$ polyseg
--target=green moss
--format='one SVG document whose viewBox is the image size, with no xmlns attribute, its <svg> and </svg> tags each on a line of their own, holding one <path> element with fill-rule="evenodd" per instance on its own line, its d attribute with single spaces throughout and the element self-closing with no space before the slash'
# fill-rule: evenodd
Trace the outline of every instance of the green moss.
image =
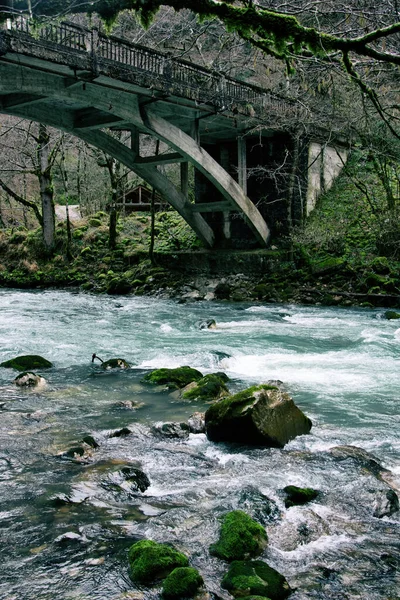
<svg viewBox="0 0 400 600">
<path fill-rule="evenodd" d="M 283 491 L 284 491 L 286 495 L 285 504 L 286 508 L 297 505 L 302 505 L 312 501 L 313 500 L 318 497 L 319 493 L 317 490 L 310 488 L 301 488 L 296 486 L 290 485 L 292 486 L 286 486 Z"/>
<path fill-rule="evenodd" d="M 388 310 L 384 313 L 384 317 L 389 320 L 391 320 L 400 319 L 400 313 L 392 310 Z"/>
<path fill-rule="evenodd" d="M 247 557 L 254 557 L 260 554 L 266 546 L 268 539 L 265 529 L 244 512 L 239 510 L 235 510 L 225 515 L 221 528 L 219 541 L 210 546 L 210 553 L 224 560 L 230 561 L 243 559 Z"/>
<path fill-rule="evenodd" d="M 146 374 L 142 380 L 148 383 L 160 385 L 166 385 L 171 388 L 182 388 L 194 381 L 199 381 L 204 376 L 198 371 L 188 366 L 184 366 L 173 369 L 164 368 L 155 370 L 150 373 Z"/>
<path fill-rule="evenodd" d="M 229 570 L 222 580 L 221 587 L 228 590 L 234 597 L 239 597 L 255 595 L 269 598 L 272 600 L 283 600 L 288 597 L 291 592 L 290 586 L 286 580 L 281 574 L 266 563 L 262 561 L 234 561 L 231 565 Z"/>
<path fill-rule="evenodd" d="M 36 369 L 46 369 L 52 367 L 53 365 L 52 363 L 40 356 L 36 355 L 24 355 L 11 359 L 0 364 L 0 367 L 8 368 L 12 368 L 21 371 L 30 371 Z"/>
<path fill-rule="evenodd" d="M 182 397 L 186 399 L 199 399 L 206 401 L 217 400 L 224 397 L 229 396 L 229 391 L 226 386 L 225 383 L 228 378 L 224 373 L 216 373 L 212 374 L 208 374 L 198 381 L 196 387 L 187 391 L 182 394 Z"/>
<path fill-rule="evenodd" d="M 199 587 L 203 585 L 203 579 L 197 570 L 191 567 L 179 567 L 172 571 L 163 582 L 163 596 L 168 599 L 183 598 L 193 597 L 196 593 Z"/>
<path fill-rule="evenodd" d="M 220 420 L 228 411 L 233 409 L 232 414 L 232 418 L 241 414 L 246 407 L 254 403 L 254 393 L 262 390 L 277 389 L 276 387 L 267 385 L 259 385 L 250 387 L 228 398 L 219 401 L 211 406 L 206 412 L 206 422 L 212 420 Z"/>
<path fill-rule="evenodd" d="M 170 546 L 158 543 L 151 540 L 143 540 L 134 544 L 129 550 L 128 557 L 130 565 L 130 575 L 133 581 L 145 584 L 149 584 L 165 577 L 177 567 L 184 567 L 188 566 L 188 561 L 187 557 Z"/>
</svg>

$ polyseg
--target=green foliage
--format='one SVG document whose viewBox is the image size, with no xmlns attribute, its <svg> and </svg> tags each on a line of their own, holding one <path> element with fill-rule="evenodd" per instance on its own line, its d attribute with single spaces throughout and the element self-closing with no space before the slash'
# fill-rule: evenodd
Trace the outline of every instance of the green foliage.
<svg viewBox="0 0 400 600">
<path fill-rule="evenodd" d="M 250 557 L 254 557 L 260 554 L 266 546 L 268 539 L 265 529 L 248 515 L 242 511 L 236 510 L 225 515 L 222 523 L 219 540 L 210 546 L 210 553 L 224 560 L 228 561 L 239 560 Z"/>
<path fill-rule="evenodd" d="M 192 382 L 202 379 L 203 375 L 198 371 L 188 366 L 183 366 L 175 369 L 164 368 L 155 370 L 145 375 L 143 381 L 153 384 L 162 385 L 166 385 L 171 388 L 182 388 Z"/>
<path fill-rule="evenodd" d="M 130 575 L 133 581 L 144 584 L 150 584 L 165 577 L 176 568 L 189 566 L 187 557 L 170 546 L 164 544 L 160 544 L 151 540 L 143 540 L 134 544 L 129 550 L 128 556 L 130 565 Z"/>
<path fill-rule="evenodd" d="M 199 587 L 203 585 L 203 579 L 197 570 L 191 567 L 180 567 L 173 570 L 166 578 L 163 583 L 163 589 L 162 591 L 163 597 L 169 600 L 180 598 L 184 598 L 193 597 L 196 593 Z"/>
</svg>

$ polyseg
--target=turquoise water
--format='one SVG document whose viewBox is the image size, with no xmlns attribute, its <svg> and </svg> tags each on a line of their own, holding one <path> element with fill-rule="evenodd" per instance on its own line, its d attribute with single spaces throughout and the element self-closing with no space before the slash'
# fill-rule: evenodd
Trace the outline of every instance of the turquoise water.
<svg viewBox="0 0 400 600">
<path fill-rule="evenodd" d="M 201 571 L 211 593 L 223 598 L 230 597 L 218 586 L 227 565 L 209 556 L 208 546 L 218 535 L 218 517 L 233 508 L 243 508 L 266 526 L 270 542 L 263 559 L 283 573 L 295 591 L 290 598 L 387 600 L 398 597 L 399 512 L 378 519 L 373 512 L 389 488 L 362 460 L 336 458 L 331 448 L 342 445 L 355 446 L 373 454 L 388 474 L 392 488 L 400 485 L 399 383 L 400 322 L 383 319 L 381 310 L 197 302 L 183 305 L 168 299 L 95 296 L 64 291 L 0 291 L 0 362 L 21 354 L 40 354 L 55 363 L 46 374 L 47 386 L 40 390 L 20 391 L 11 383 L 15 372 L 0 368 L 0 493 L 0 598 L 8 600 L 42 598 L 116 599 L 140 592 L 144 598 L 157 598 L 159 589 L 137 589 L 129 579 L 125 554 L 132 541 L 146 537 L 179 545 Z M 154 422 L 183 420 L 208 406 L 185 402 L 162 389 L 145 386 L 140 380 L 149 369 L 187 364 L 203 372 L 226 371 L 232 393 L 253 384 L 277 379 L 282 380 L 297 404 L 313 420 L 312 434 L 295 439 L 282 450 L 240 447 L 209 442 L 202 433 L 181 441 L 160 439 L 150 431 Z M 140 466 L 151 481 L 147 492 L 134 494 L 121 487 L 109 485 L 123 464 Z M 319 500 L 305 507 L 284 508 L 282 488 L 289 484 L 312 486 L 322 491 Z M 60 460 L 59 455 L 90 432 L 101 445 L 82 465 Z M 94 352 L 103 359 L 122 356 L 133 366 L 128 371 L 103 373 L 90 359 Z M 216 319 L 216 330 L 200 330 L 197 323 L 208 318 Z M 128 426 L 132 433 L 125 437 L 109 438 L 111 431 Z"/>
</svg>

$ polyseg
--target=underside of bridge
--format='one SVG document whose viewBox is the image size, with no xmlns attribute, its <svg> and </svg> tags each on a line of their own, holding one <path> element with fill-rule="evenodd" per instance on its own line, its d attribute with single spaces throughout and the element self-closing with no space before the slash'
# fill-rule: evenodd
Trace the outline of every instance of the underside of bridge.
<svg viewBox="0 0 400 600">
<path fill-rule="evenodd" d="M 13 37 L 7 32 L 0 32 L 0 49 L 0 112 L 43 123 L 74 135 L 108 153 L 140 176 L 159 192 L 183 217 L 207 247 L 230 246 L 238 233 L 238 223 L 255 244 L 264 246 L 269 242 L 270 232 L 265 218 L 247 195 L 246 161 L 250 150 L 262 139 L 271 138 L 271 132 L 263 131 L 249 147 L 254 122 L 248 117 L 206 104 L 158 90 L 156 85 L 141 86 L 117 77 L 110 77 L 109 66 L 107 73 L 82 68 L 68 57 L 61 57 L 46 50 L 45 56 L 32 56 L 32 50 L 26 51 L 27 41 Z M 140 156 L 140 134 L 149 135 L 164 142 L 169 147 L 163 154 L 156 156 Z M 177 188 L 158 167 L 170 163 L 181 163 L 181 188 Z M 187 186 L 188 162 L 194 164 L 196 176 L 196 202 L 189 202 Z M 129 145 L 122 143 L 114 133 L 116 129 L 130 132 Z"/>
</svg>

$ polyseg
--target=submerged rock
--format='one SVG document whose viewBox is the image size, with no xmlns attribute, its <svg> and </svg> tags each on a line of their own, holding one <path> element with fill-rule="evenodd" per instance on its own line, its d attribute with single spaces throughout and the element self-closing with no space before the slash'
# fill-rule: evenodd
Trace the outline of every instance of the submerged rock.
<svg viewBox="0 0 400 600">
<path fill-rule="evenodd" d="M 119 430 L 116 430 L 109 435 L 110 438 L 121 437 L 126 436 L 131 434 L 132 432 L 129 428 L 125 427 L 124 427 Z"/>
<path fill-rule="evenodd" d="M 157 369 L 145 375 L 143 381 L 152 384 L 161 385 L 165 385 L 169 388 L 174 389 L 180 389 L 195 381 L 196 382 L 203 378 L 202 373 L 188 366 L 184 366 L 172 369 L 166 368 Z"/>
<path fill-rule="evenodd" d="M 285 507 L 288 508 L 292 506 L 303 505 L 317 498 L 319 494 L 317 490 L 310 488 L 301 488 L 293 485 L 289 485 L 282 490 L 286 493 L 285 503 Z"/>
<path fill-rule="evenodd" d="M 41 387 L 46 384 L 46 380 L 42 377 L 32 372 L 23 372 L 14 379 L 13 383 L 20 387 Z"/>
<path fill-rule="evenodd" d="M 385 492 L 383 490 L 381 495 L 376 500 L 374 509 L 373 516 L 378 518 L 382 518 L 386 516 L 390 516 L 396 512 L 398 512 L 400 507 L 398 495 L 394 491 L 390 489 Z"/>
<path fill-rule="evenodd" d="M 282 447 L 290 440 L 300 435 L 309 433 L 312 425 L 311 421 L 294 403 L 291 397 L 286 393 L 274 387 L 266 385 L 259 385 L 247 389 L 233 396 L 219 401 L 211 406 L 206 412 L 205 417 L 207 438 L 217 442 L 223 441 L 234 442 L 271 447 Z"/>
<path fill-rule="evenodd" d="M 225 373 L 220 372 L 206 375 L 201 379 L 196 382 L 193 382 L 187 386 L 182 391 L 182 398 L 194 400 L 199 399 L 206 402 L 209 401 L 219 400 L 230 395 L 229 391 L 225 384 L 229 379 Z"/>
<path fill-rule="evenodd" d="M 267 534 L 264 528 L 243 511 L 237 510 L 225 515 L 221 526 L 220 537 L 218 541 L 210 546 L 210 553 L 228 562 L 257 556 L 262 553 L 268 542 Z"/>
<path fill-rule="evenodd" d="M 30 371 L 36 369 L 45 369 L 50 368 L 54 365 L 44 358 L 38 355 L 24 355 L 9 360 L 1 363 L 0 367 L 7 368 L 11 368 L 15 369 L 19 371 Z"/>
<path fill-rule="evenodd" d="M 207 320 L 200 321 L 197 323 L 197 327 L 202 330 L 203 329 L 215 329 L 216 327 L 216 321 L 213 319 L 205 319 Z"/>
<path fill-rule="evenodd" d="M 162 593 L 163 597 L 167 599 L 190 598 L 194 596 L 198 590 L 203 584 L 203 579 L 197 570 L 197 569 L 190 567 L 178 567 L 171 572 L 166 578 L 163 583 Z"/>
<path fill-rule="evenodd" d="M 228 590 L 235 598 L 244 597 L 254 595 L 273 600 L 284 600 L 289 596 L 292 591 L 284 576 L 264 562 L 259 560 L 255 561 L 233 561 L 229 570 L 222 580 L 221 587 Z"/>
<path fill-rule="evenodd" d="M 128 556 L 130 567 L 130 576 L 134 582 L 145 584 L 151 584 L 169 575 L 175 568 L 188 566 L 188 559 L 184 554 L 165 544 L 161 544 L 150 540 L 142 540 L 132 545 L 129 550 Z"/>
</svg>

